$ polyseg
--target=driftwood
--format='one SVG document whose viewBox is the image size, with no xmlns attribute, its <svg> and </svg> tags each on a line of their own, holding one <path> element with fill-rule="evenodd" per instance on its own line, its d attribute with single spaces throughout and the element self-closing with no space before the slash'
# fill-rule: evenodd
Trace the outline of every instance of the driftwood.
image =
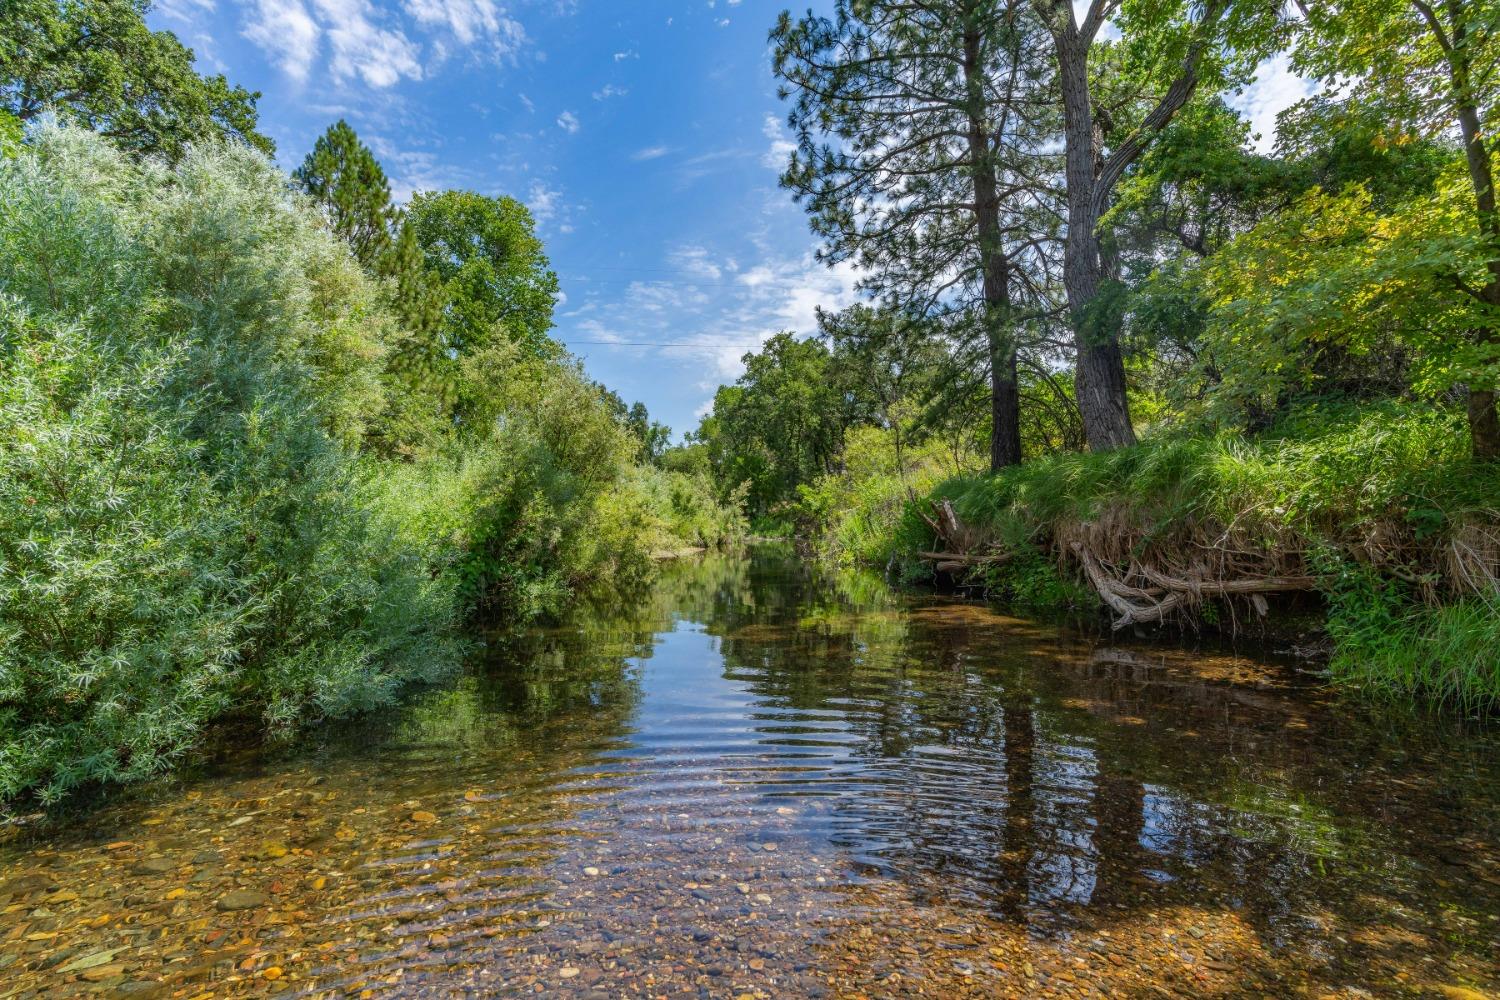
<svg viewBox="0 0 1500 1000">
<path fill-rule="evenodd" d="M 1301 552 L 1291 545 L 1272 558 L 1254 551 L 1228 529 L 1214 528 L 1183 539 L 1191 546 L 1207 551 L 1195 558 L 1174 559 L 1159 550 L 1149 566 L 1133 542 L 1141 532 L 1118 512 L 1087 523 L 1074 522 L 1059 527 L 1054 541 L 1080 565 L 1089 584 L 1114 615 L 1115 630 L 1135 624 L 1162 623 L 1213 598 L 1242 598 L 1263 618 L 1270 610 L 1264 595 L 1314 590 L 1316 579 L 1304 572 L 1306 565 Z M 1013 556 L 983 530 L 963 524 L 948 499 L 931 503 L 931 513 L 920 513 L 937 538 L 935 549 L 917 553 L 918 557 L 934 564 L 937 571 L 957 574 L 1006 563 Z M 1455 560 L 1482 567 L 1490 548 L 1500 546 L 1500 540 L 1476 533 L 1465 551 L 1455 546 Z M 1483 579 L 1483 570 L 1470 570 L 1470 575 Z"/>
<path fill-rule="evenodd" d="M 1005 563 L 1011 556 L 985 540 L 981 533 L 963 524 L 947 499 L 932 502 L 932 516 L 919 512 L 943 546 L 943 550 L 918 552 L 917 557 L 934 563 L 936 571 L 951 573 L 971 570 L 977 567 Z"/>
<path fill-rule="evenodd" d="M 915 554 L 920 558 L 928 561 L 951 562 L 963 565 L 975 565 L 1001 563 L 1008 561 L 1010 557 L 1009 553 L 998 552 L 977 554 L 973 553 L 947 552 L 919 552 Z"/>
<path fill-rule="evenodd" d="M 1074 542 L 1072 548 L 1095 591 L 1118 616 L 1112 626 L 1118 630 L 1133 624 L 1160 623 L 1181 608 L 1198 603 L 1205 597 L 1250 596 L 1258 612 L 1264 614 L 1267 607 L 1261 594 L 1312 590 L 1317 582 L 1310 576 L 1260 577 L 1226 580 L 1205 579 L 1193 580 L 1170 576 L 1147 567 L 1132 565 L 1131 575 L 1139 575 L 1155 585 L 1149 588 L 1131 586 L 1109 574 L 1097 558 L 1081 542 Z"/>
</svg>

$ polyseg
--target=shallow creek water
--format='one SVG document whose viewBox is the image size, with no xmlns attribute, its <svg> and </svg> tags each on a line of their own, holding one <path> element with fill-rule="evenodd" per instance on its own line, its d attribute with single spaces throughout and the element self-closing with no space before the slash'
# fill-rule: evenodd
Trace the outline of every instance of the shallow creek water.
<svg viewBox="0 0 1500 1000">
<path fill-rule="evenodd" d="M 459 683 L 420 694 L 398 711 L 317 732 L 294 752 L 227 754 L 189 776 L 97 806 L 60 827 L 13 829 L 0 844 L 0 995 L 201 997 L 238 995 L 708 997 L 1493 997 L 1500 982 L 1500 739 L 1450 722 L 1344 706 L 1287 663 L 1033 624 L 950 598 L 896 595 L 868 577 L 822 575 L 773 548 L 670 565 L 636 606 L 580 612 L 569 624 L 490 646 Z"/>
</svg>

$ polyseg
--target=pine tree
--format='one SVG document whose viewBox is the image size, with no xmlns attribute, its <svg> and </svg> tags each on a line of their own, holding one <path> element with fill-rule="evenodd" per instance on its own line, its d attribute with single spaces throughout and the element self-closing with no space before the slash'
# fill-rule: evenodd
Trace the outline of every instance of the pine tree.
<svg viewBox="0 0 1500 1000">
<path fill-rule="evenodd" d="M 294 180 L 311 196 L 323 211 L 334 233 L 347 241 L 362 264 L 372 272 L 380 269 L 382 259 L 391 246 L 391 231 L 395 218 L 388 180 L 370 149 L 361 142 L 352 128 L 342 118 L 328 129 L 293 175 Z"/>
<path fill-rule="evenodd" d="M 413 226 L 404 223 L 399 226 L 396 238 L 379 262 L 378 271 L 385 278 L 388 300 L 402 330 L 400 341 L 393 345 L 389 363 L 391 368 L 411 385 L 434 399 L 441 409 L 451 404 L 454 363 L 444 333 L 446 297 L 441 279 L 428 268 Z"/>
<path fill-rule="evenodd" d="M 827 262 L 853 260 L 865 271 L 864 287 L 900 313 L 946 318 L 947 327 L 981 343 L 979 364 L 988 369 L 991 386 L 991 466 L 996 469 L 1021 462 L 1018 356 L 1025 320 L 1050 309 L 1043 293 L 1054 221 L 1045 204 L 1051 127 L 1045 95 L 1050 84 L 1046 62 L 1038 57 L 1040 25 L 1028 16 L 1024 0 L 951 0 L 915 5 L 886 0 L 839 0 L 832 17 L 783 15 L 772 35 L 775 70 L 793 104 L 789 118 L 800 142 L 781 180 L 810 213 L 813 230 L 826 241 L 819 255 Z"/>
</svg>

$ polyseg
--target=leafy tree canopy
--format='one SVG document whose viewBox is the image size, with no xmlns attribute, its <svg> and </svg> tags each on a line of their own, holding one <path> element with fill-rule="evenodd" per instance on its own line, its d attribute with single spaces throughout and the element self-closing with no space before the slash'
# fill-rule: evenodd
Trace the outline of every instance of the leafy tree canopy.
<svg viewBox="0 0 1500 1000">
<path fill-rule="evenodd" d="M 143 21 L 151 0 L 7 0 L 0 8 L 0 106 L 25 123 L 50 109 L 114 140 L 122 149 L 136 155 L 160 154 L 175 162 L 192 141 L 213 137 L 239 139 L 268 154 L 274 151 L 272 140 L 257 131 L 256 93 L 230 84 L 223 75 L 202 76 L 194 68 L 194 54 L 169 31 L 151 31 Z"/>
<path fill-rule="evenodd" d="M 429 269 L 441 279 L 448 301 L 445 323 L 448 349 L 459 355 L 474 353 L 497 334 L 542 356 L 558 355 L 560 348 L 549 336 L 558 284 L 526 206 L 509 197 L 491 197 L 467 191 L 416 194 L 408 208 L 407 219 Z"/>
</svg>

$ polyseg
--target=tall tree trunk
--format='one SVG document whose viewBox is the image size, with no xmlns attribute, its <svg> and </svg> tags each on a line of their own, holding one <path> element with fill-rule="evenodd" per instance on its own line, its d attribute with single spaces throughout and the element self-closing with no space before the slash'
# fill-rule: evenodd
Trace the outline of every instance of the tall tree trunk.
<svg viewBox="0 0 1500 1000">
<path fill-rule="evenodd" d="M 982 30 L 976 12 L 971 12 L 964 36 L 964 67 L 967 95 L 968 141 L 982 278 L 983 308 L 982 322 L 986 337 L 991 379 L 991 427 L 990 472 L 1022 463 L 1016 338 L 1012 326 L 1009 264 L 1004 245 L 1000 216 L 1001 210 L 994 160 L 990 145 L 983 74 Z"/>
<path fill-rule="evenodd" d="M 1458 105 L 1458 117 L 1465 149 L 1467 166 L 1475 194 L 1479 229 L 1495 243 L 1500 243 L 1500 216 L 1497 211 L 1493 164 L 1481 126 L 1481 116 L 1470 92 L 1466 49 L 1456 45 L 1450 58 L 1452 82 Z M 1469 385 L 1468 416 L 1474 458 L 1482 460 L 1500 460 L 1500 416 L 1497 412 L 1496 387 L 1492 378 L 1488 384 Z M 1488 263 L 1489 281 L 1480 293 L 1481 300 L 1493 310 L 1500 311 L 1500 260 L 1492 259 Z M 1492 318 L 1487 324 L 1469 332 L 1471 337 L 1478 344 L 1492 344 L 1499 338 Z"/>
<path fill-rule="evenodd" d="M 1014 339 L 1001 330 L 990 330 L 989 361 L 991 368 L 991 427 L 990 468 L 992 473 L 1022 463 L 1017 351 Z"/>
<path fill-rule="evenodd" d="M 1064 251 L 1064 281 L 1073 327 L 1077 355 L 1076 392 L 1089 450 L 1104 451 L 1136 443 L 1129 411 L 1119 332 L 1113 319 L 1099 315 L 1097 302 L 1102 282 L 1102 264 L 1098 233 L 1100 210 L 1096 196 L 1097 158 L 1087 76 L 1088 44 L 1075 39 L 1057 38 L 1059 76 L 1064 110 L 1065 172 L 1068 206 L 1068 228 Z"/>
</svg>

